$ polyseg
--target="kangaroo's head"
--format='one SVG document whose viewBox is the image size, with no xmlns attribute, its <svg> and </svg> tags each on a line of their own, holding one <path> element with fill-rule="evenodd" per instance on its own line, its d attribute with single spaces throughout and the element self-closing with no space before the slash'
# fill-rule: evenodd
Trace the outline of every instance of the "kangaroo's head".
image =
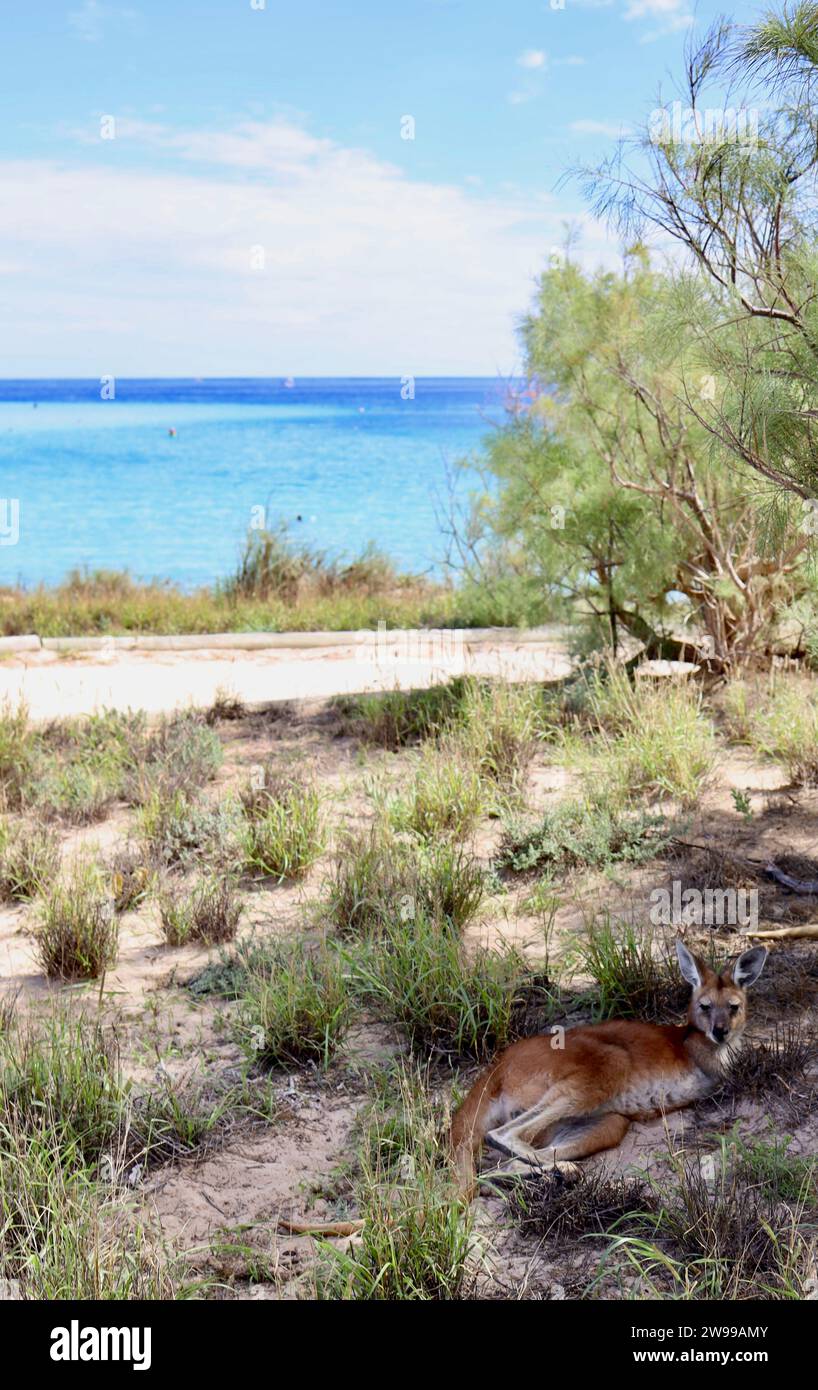
<svg viewBox="0 0 818 1390">
<path fill-rule="evenodd" d="M 681 973 L 693 989 L 688 1014 L 690 1023 L 715 1044 L 720 1046 L 738 1038 L 744 1029 L 747 1015 L 746 991 L 761 975 L 768 953 L 766 947 L 760 946 L 747 950 L 731 961 L 717 974 L 685 946 L 681 940 L 677 940 L 676 949 Z"/>
</svg>

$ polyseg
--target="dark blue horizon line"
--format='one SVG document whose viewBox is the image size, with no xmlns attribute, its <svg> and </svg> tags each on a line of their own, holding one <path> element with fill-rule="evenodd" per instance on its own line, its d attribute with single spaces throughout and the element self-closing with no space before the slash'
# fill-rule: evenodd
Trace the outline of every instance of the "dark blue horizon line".
<svg viewBox="0 0 818 1390">
<path fill-rule="evenodd" d="M 146 376 L 131 377 L 116 375 L 117 382 L 180 382 L 189 383 L 218 382 L 283 382 L 291 379 L 296 382 L 350 381 L 355 382 L 391 382 L 404 379 L 398 373 L 384 376 L 314 376 L 283 374 L 256 376 Z M 63 383 L 98 383 L 102 378 L 98 376 L 45 376 L 35 377 L 22 376 L 18 377 L 0 377 L 0 384 L 38 382 Z M 490 375 L 422 375 L 414 373 L 414 381 L 514 381 L 523 379 L 517 376 L 505 377 L 500 374 Z"/>
</svg>

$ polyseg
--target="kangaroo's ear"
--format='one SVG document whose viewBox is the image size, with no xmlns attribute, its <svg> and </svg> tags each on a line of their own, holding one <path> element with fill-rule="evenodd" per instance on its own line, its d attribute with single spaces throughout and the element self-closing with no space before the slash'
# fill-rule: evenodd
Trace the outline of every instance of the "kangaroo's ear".
<svg viewBox="0 0 818 1390">
<path fill-rule="evenodd" d="M 763 970 L 768 954 L 767 948 L 763 946 L 758 946 L 740 954 L 728 969 L 733 982 L 738 988 L 746 989 L 756 982 Z"/>
<path fill-rule="evenodd" d="M 684 978 L 694 989 L 700 987 L 706 974 L 706 968 L 703 962 L 686 947 L 680 938 L 676 938 L 676 952 L 680 969 Z"/>
</svg>

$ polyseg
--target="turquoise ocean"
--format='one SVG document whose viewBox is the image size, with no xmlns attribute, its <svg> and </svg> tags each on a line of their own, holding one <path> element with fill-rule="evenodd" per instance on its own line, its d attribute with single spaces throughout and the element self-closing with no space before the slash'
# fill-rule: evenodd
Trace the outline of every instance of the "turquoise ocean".
<svg viewBox="0 0 818 1390">
<path fill-rule="evenodd" d="M 500 379 L 417 378 L 414 382 L 366 378 L 278 380 L 118 380 L 106 389 L 97 381 L 2 381 L 0 392 L 0 584 L 58 582 L 72 568 L 128 570 L 136 579 L 167 578 L 189 589 L 226 576 L 234 568 L 248 524 L 263 513 L 268 525 L 286 524 L 296 538 L 333 556 L 352 556 L 372 541 L 403 570 L 439 572 L 447 546 L 441 522 L 449 503 L 449 481 L 459 460 L 473 456 L 490 430 L 502 420 L 508 384 Z M 457 491 L 462 500 L 470 484 L 461 476 Z"/>
</svg>

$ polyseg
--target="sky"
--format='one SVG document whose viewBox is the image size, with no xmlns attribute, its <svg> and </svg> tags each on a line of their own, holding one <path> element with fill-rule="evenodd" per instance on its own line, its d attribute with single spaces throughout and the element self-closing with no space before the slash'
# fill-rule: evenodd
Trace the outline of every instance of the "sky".
<svg viewBox="0 0 818 1390">
<path fill-rule="evenodd" d="M 521 366 L 517 328 L 539 274 L 573 225 L 585 264 L 616 263 L 619 248 L 588 211 L 568 169 L 603 158 L 663 100 L 672 99 L 686 36 L 725 11 L 748 23 L 759 7 L 741 0 L 542 0 L 265 0 L 41 0 L 35 5 L 4 6 L 0 96 L 0 377 L 428 375 L 511 375 Z"/>
</svg>

